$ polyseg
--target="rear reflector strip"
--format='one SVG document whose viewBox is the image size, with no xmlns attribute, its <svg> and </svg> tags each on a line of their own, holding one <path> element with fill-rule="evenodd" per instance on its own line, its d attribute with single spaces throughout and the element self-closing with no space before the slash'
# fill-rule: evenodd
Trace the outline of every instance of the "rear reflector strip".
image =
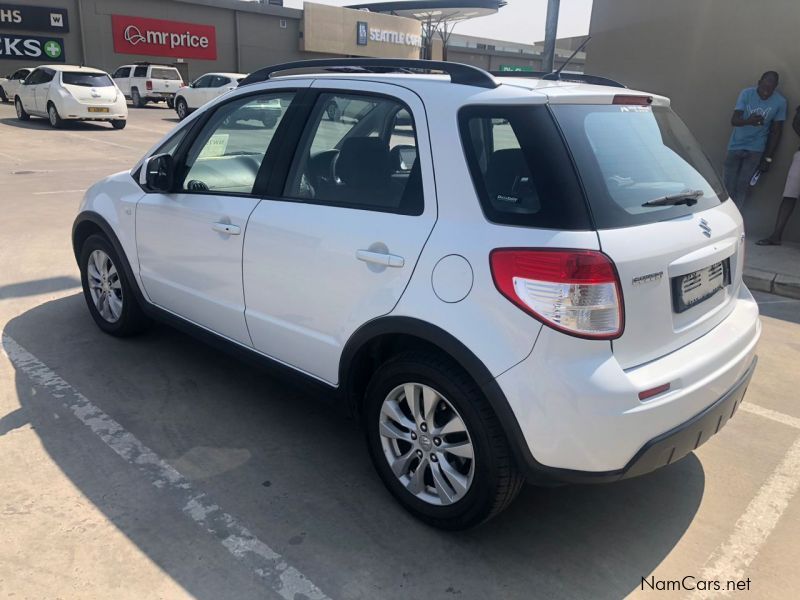
<svg viewBox="0 0 800 600">
<path fill-rule="evenodd" d="M 641 401 L 643 401 L 665 392 L 670 389 L 670 382 L 641 392 L 637 395 Z"/>
</svg>

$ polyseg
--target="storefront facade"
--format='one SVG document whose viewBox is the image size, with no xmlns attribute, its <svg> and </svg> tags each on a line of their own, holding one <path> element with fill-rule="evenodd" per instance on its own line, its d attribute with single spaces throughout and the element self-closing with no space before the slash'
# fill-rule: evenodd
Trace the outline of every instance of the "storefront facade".
<svg viewBox="0 0 800 600">
<path fill-rule="evenodd" d="M 417 58 L 421 44 L 420 26 L 417 21 L 400 17 L 308 3 L 303 10 L 285 8 L 278 2 L 260 4 L 218 0 L 25 0 L 25 5 L 0 2 L 0 74 L 10 73 L 21 67 L 57 62 L 86 65 L 112 71 L 121 65 L 141 61 L 174 64 L 188 81 L 209 71 L 248 72 L 273 63 L 322 57 L 361 56 Z"/>
</svg>

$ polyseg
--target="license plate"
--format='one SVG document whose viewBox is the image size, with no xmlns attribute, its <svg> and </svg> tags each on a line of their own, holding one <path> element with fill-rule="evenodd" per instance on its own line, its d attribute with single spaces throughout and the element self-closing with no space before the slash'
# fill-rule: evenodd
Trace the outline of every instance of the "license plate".
<svg viewBox="0 0 800 600">
<path fill-rule="evenodd" d="M 108 113 L 109 109 L 106 107 L 89 107 L 87 112 L 98 113 Z"/>
<path fill-rule="evenodd" d="M 692 273 L 672 278 L 673 308 L 676 313 L 681 313 L 710 298 L 731 282 L 730 275 L 730 259 L 726 259 Z"/>
</svg>

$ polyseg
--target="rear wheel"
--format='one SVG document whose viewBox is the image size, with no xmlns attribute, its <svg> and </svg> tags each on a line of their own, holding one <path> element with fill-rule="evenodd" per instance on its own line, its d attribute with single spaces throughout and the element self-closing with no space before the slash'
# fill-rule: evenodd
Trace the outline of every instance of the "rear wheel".
<svg viewBox="0 0 800 600">
<path fill-rule="evenodd" d="M 121 262 L 111 243 L 102 235 L 96 234 L 88 237 L 82 247 L 80 258 L 81 281 L 85 298 L 91 315 L 100 329 L 111 335 L 122 337 L 138 333 L 146 327 L 147 319 L 137 301 L 132 286 L 136 284 L 128 280 Z"/>
<path fill-rule="evenodd" d="M 186 101 L 182 98 L 178 98 L 175 103 L 175 109 L 178 116 L 179 120 L 185 119 L 188 115 L 188 106 Z"/>
<path fill-rule="evenodd" d="M 0 101 L 2 101 L 4 103 L 8 102 L 8 98 L 3 88 L 1 86 L 0 88 Z"/>
<path fill-rule="evenodd" d="M 166 100 L 167 107 L 170 109 L 173 109 L 175 105 L 174 99 L 170 98 Z"/>
<path fill-rule="evenodd" d="M 326 108 L 326 113 L 330 121 L 338 122 L 341 119 L 342 115 L 341 111 L 338 105 L 335 101 L 331 101 Z"/>
<path fill-rule="evenodd" d="M 17 118 L 22 121 L 27 121 L 30 119 L 30 115 L 26 112 L 18 96 L 15 100 L 15 106 Z"/>
<path fill-rule="evenodd" d="M 112 119 L 111 124 L 114 129 L 120 130 L 125 128 L 126 126 L 127 121 L 123 119 L 119 119 L 121 120 L 113 120 Z"/>
<path fill-rule="evenodd" d="M 145 106 L 146 102 L 142 98 L 137 88 L 132 88 L 131 95 L 132 103 L 134 107 L 141 108 Z"/>
<path fill-rule="evenodd" d="M 54 104 L 50 103 L 48 105 L 48 118 L 50 125 L 54 128 L 62 128 L 63 122 Z"/>
<path fill-rule="evenodd" d="M 493 411 L 480 390 L 463 369 L 444 356 L 407 353 L 395 357 L 378 368 L 368 386 L 365 401 L 366 432 L 370 455 L 377 470 L 388 489 L 407 510 L 430 525 L 451 530 L 468 528 L 491 518 L 507 507 L 516 496 L 524 482 L 513 460 L 508 443 Z"/>
</svg>

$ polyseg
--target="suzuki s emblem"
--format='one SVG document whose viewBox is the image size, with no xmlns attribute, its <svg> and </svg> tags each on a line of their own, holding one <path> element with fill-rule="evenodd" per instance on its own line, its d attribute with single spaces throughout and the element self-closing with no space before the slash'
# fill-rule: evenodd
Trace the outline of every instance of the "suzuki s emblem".
<svg viewBox="0 0 800 600">
<path fill-rule="evenodd" d="M 701 218 L 698 223 L 704 235 L 709 238 L 711 237 L 711 228 L 707 221 L 703 218 Z"/>
</svg>

